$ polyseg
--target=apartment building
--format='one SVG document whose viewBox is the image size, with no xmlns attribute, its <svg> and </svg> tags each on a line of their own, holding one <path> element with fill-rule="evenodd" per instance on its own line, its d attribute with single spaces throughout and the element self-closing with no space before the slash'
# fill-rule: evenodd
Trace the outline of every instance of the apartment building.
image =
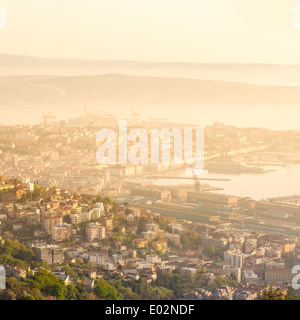
<svg viewBox="0 0 300 320">
<path fill-rule="evenodd" d="M 72 236 L 72 226 L 64 223 L 65 224 L 58 224 L 52 228 L 52 240 L 58 242 L 67 240 L 71 238 Z"/>
<path fill-rule="evenodd" d="M 36 256 L 36 261 L 41 262 L 46 262 L 49 264 L 60 264 L 64 262 L 64 249 L 57 245 L 44 245 L 46 246 L 42 246 L 35 248 Z"/>
<path fill-rule="evenodd" d="M 86 232 L 88 241 L 92 241 L 96 239 L 100 240 L 105 239 L 105 228 L 102 224 L 96 223 L 89 223 L 86 229 Z"/>
</svg>

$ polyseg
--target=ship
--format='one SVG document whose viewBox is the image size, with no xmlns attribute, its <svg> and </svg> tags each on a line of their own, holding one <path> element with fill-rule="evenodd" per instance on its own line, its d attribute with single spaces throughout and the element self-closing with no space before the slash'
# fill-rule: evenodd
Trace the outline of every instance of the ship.
<svg viewBox="0 0 300 320">
<path fill-rule="evenodd" d="M 246 166 L 246 165 L 234 162 L 212 162 L 205 166 L 209 173 L 210 172 L 221 173 L 228 173 L 226 172 L 233 173 L 248 173 L 261 174 L 275 171 L 275 170 L 267 168 L 260 166 Z"/>
</svg>

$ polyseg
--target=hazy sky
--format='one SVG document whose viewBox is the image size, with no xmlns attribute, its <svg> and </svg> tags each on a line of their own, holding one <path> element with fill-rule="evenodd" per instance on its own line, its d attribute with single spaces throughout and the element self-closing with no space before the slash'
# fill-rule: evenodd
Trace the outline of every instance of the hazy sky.
<svg viewBox="0 0 300 320">
<path fill-rule="evenodd" d="M 0 31 L 0 52 L 3 53 L 62 58 L 68 57 L 102 59 L 199 62 L 251 62 L 293 64 L 300 64 L 300 30 L 292 29 L 292 9 L 300 0 L 0 0 L 0 4 L 6 8 L 7 16 L 7 28 Z"/>
</svg>

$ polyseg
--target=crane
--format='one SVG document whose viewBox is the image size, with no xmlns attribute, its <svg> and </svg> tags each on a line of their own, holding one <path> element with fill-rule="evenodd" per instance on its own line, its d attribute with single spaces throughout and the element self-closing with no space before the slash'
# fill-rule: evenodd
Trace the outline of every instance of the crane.
<svg viewBox="0 0 300 320">
<path fill-rule="evenodd" d="M 200 180 L 199 180 L 197 175 L 195 174 L 194 169 L 195 168 L 192 168 L 193 177 L 195 189 L 196 192 L 200 192 L 201 190 Z"/>
</svg>

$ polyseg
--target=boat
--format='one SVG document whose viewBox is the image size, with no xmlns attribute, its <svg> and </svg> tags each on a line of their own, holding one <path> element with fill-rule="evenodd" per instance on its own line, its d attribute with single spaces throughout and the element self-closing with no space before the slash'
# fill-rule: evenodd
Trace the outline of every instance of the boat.
<svg viewBox="0 0 300 320">
<path fill-rule="evenodd" d="M 254 173 L 259 174 L 271 172 L 273 172 L 276 170 L 266 168 L 261 166 L 247 166 L 239 163 L 233 162 L 213 162 L 206 165 L 206 169 L 210 172 L 219 172 L 223 173 L 227 172 L 236 173 Z"/>
</svg>

